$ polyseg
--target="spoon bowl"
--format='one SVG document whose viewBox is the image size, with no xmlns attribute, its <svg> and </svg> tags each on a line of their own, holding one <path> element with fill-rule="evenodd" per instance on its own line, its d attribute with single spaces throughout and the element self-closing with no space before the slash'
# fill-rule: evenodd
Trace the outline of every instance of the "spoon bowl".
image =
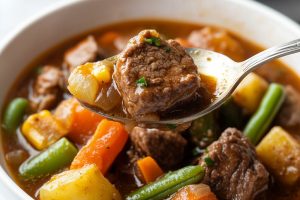
<svg viewBox="0 0 300 200">
<path fill-rule="evenodd" d="M 231 95 L 242 80 L 252 71 L 262 64 L 266 62 L 282 56 L 289 55 L 300 51 L 300 39 L 288 42 L 288 43 L 270 48 L 257 54 L 250 58 L 242 62 L 236 62 L 222 54 L 211 51 L 198 48 L 188 48 L 186 50 L 192 58 L 197 67 L 198 73 L 201 74 L 213 77 L 216 79 L 216 87 L 214 95 L 215 97 L 212 103 L 200 111 L 185 117 L 181 117 L 164 120 L 139 121 L 135 119 L 128 118 L 125 116 L 113 115 L 103 111 L 97 107 L 81 102 L 83 106 L 111 120 L 122 122 L 127 122 L 138 121 L 139 123 L 154 124 L 180 124 L 192 121 L 209 113 L 221 106 Z M 112 62 L 116 62 L 118 56 L 114 56 L 106 59 Z"/>
</svg>

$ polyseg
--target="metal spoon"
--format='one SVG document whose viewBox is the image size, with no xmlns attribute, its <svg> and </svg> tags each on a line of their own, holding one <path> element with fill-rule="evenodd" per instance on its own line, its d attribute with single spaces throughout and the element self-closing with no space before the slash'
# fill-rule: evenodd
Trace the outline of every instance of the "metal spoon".
<svg viewBox="0 0 300 200">
<path fill-rule="evenodd" d="M 300 39 L 299 39 L 277 46 L 268 49 L 257 54 L 242 62 L 236 62 L 232 60 L 226 56 L 215 52 L 197 48 L 189 48 L 185 50 L 190 54 L 194 61 L 194 62 L 198 67 L 198 73 L 207 75 L 215 77 L 217 81 L 216 93 L 215 94 L 216 98 L 209 106 L 199 112 L 183 118 L 175 118 L 170 120 L 148 121 L 138 121 L 141 123 L 168 124 L 180 124 L 192 121 L 209 113 L 219 107 L 228 99 L 239 84 L 247 75 L 262 64 L 273 59 L 300 52 Z M 122 122 L 130 122 L 135 120 L 119 116 L 113 116 L 106 113 L 100 110 L 96 107 L 83 103 L 82 104 L 86 107 L 99 114 L 109 119 Z M 111 57 L 107 59 L 112 61 L 116 60 L 116 56 Z"/>
</svg>

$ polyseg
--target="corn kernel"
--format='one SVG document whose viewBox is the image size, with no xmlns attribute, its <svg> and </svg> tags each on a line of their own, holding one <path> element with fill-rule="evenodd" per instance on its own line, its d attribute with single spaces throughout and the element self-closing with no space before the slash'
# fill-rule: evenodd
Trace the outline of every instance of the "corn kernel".
<svg viewBox="0 0 300 200">
<path fill-rule="evenodd" d="M 97 79 L 100 84 L 102 84 L 109 83 L 111 80 L 111 75 L 112 77 L 111 71 L 111 67 L 103 64 L 102 63 L 100 64 L 96 64 L 93 70 L 92 71 L 92 75 Z"/>
</svg>

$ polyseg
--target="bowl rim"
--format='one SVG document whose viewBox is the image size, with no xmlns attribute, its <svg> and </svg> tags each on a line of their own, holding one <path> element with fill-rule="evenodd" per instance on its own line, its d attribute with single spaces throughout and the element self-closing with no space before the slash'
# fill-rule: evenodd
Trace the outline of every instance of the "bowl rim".
<svg viewBox="0 0 300 200">
<path fill-rule="evenodd" d="M 9 44 L 19 35 L 24 31 L 32 26 L 36 23 L 59 11 L 69 6 L 77 4 L 85 3 L 85 1 L 79 0 L 74 0 L 72 1 L 64 1 L 55 3 L 46 8 L 42 9 L 35 14 L 28 18 L 23 22 L 19 24 L 9 32 L 5 34 L 3 38 L 0 42 L 0 56 Z M 270 17 L 279 22 L 286 25 L 290 30 L 300 35 L 300 26 L 294 21 L 280 12 L 273 9 L 259 2 L 251 0 L 225 0 L 230 3 L 239 4 L 243 7 L 248 7 L 256 9 Z M 18 199 L 32 200 L 34 199 L 30 196 L 23 190 L 17 184 L 12 178 L 6 171 L 2 165 L 0 165 L 0 181 L 6 188 L 14 197 Z M 102 0 L 100 1 L 106 1 Z"/>
</svg>

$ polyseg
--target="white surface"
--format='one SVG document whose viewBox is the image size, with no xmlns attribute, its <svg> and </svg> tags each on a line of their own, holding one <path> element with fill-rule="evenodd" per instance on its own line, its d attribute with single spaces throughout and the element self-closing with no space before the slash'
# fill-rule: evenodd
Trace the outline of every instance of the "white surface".
<svg viewBox="0 0 300 200">
<path fill-rule="evenodd" d="M 0 0 L 0 40 L 11 30 L 29 18 L 33 15 L 48 7 L 53 5 L 59 2 L 66 1 L 73 1 L 71 0 Z"/>
<path fill-rule="evenodd" d="M 0 40 L 0 104 L 1 106 L 5 95 L 12 82 L 20 72 L 25 65 L 42 52 L 65 39 L 89 29 L 106 24 L 117 21 L 141 18 L 164 18 L 211 24 L 228 28 L 249 39 L 257 42 L 267 47 L 294 39 L 300 37 L 300 30 L 299 26 L 278 13 L 265 7 L 250 1 L 232 0 L 125 0 L 85 0 L 83 1 L 76 1 L 68 6 L 62 7 L 52 11 L 48 11 L 37 19 L 29 21 L 24 24 L 13 32 L 5 39 Z M 0 199 L 19 200 L 26 200 L 31 199 L 6 175 L 4 170 L 0 166 L 0 182 L 3 183 L 0 187 L 5 190 L 0 192 Z M 290 56 L 284 60 L 300 73 L 300 60 L 295 56 Z M 3 155 L 0 151 L 0 159 L 3 165 Z M 25 8 L 25 4 L 22 4 L 20 9 Z M 4 0 L 10 2 L 14 1 L 21 2 L 14 0 Z M 1 12 L 3 8 L 0 4 Z"/>
</svg>

